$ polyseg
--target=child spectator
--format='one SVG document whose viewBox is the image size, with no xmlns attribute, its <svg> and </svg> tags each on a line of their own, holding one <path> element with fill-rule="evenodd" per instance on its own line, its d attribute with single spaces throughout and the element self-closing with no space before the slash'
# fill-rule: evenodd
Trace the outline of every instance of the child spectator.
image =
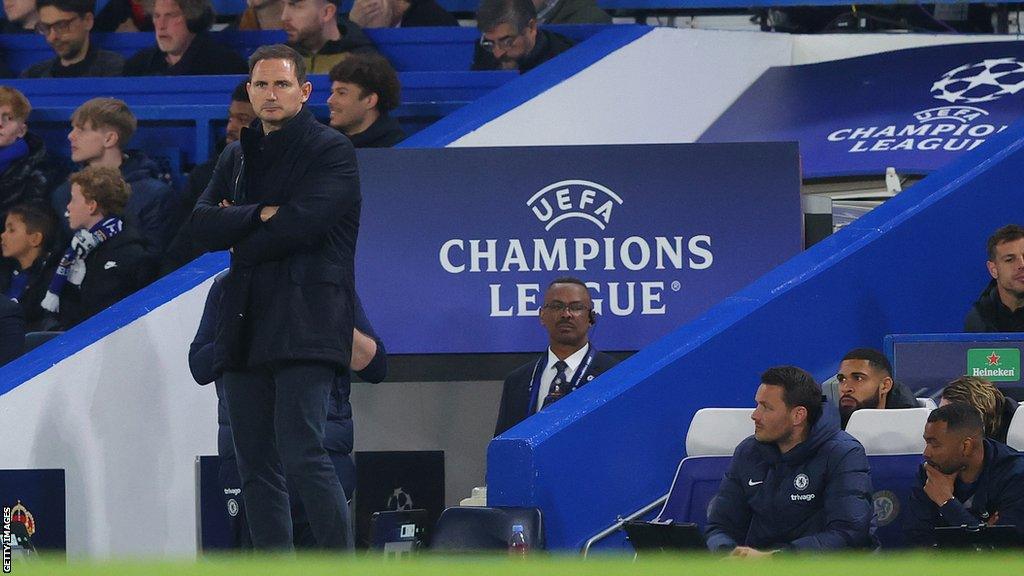
<svg viewBox="0 0 1024 576">
<path fill-rule="evenodd" d="M 47 330 L 54 325 L 56 319 L 41 307 L 41 303 L 56 268 L 56 259 L 50 257 L 56 226 L 55 218 L 48 206 L 40 203 L 18 205 L 7 212 L 0 240 L 3 258 L 0 263 L 0 295 L 19 303 L 23 311 L 27 331 Z"/>
<path fill-rule="evenodd" d="M 27 98 L 16 89 L 0 85 L 0 216 L 14 205 L 34 201 L 47 202 L 52 190 L 65 179 L 67 172 L 66 162 L 57 159 L 48 153 L 42 139 L 28 131 L 27 122 L 31 107 Z"/>
</svg>

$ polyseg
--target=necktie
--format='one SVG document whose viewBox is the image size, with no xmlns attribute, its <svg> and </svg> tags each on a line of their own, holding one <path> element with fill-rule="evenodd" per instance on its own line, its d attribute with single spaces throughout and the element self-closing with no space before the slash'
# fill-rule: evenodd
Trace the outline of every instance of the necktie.
<svg viewBox="0 0 1024 576">
<path fill-rule="evenodd" d="M 548 395 L 544 399 L 542 405 L 542 409 L 560 399 L 569 393 L 569 385 L 566 373 L 568 366 L 566 362 L 559 360 L 553 366 L 556 371 L 556 375 L 551 384 Z"/>
</svg>

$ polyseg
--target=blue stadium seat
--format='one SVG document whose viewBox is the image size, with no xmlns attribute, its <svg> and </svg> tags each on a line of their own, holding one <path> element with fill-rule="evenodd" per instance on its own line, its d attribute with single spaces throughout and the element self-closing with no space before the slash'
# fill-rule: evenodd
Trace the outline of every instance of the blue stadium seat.
<svg viewBox="0 0 1024 576">
<path fill-rule="evenodd" d="M 707 520 L 707 509 L 711 500 L 717 493 L 723 477 L 728 468 L 732 458 L 731 456 L 695 456 L 685 458 L 680 462 L 666 501 L 654 522 L 659 522 L 696 523 L 703 529 Z"/>
<path fill-rule="evenodd" d="M 877 530 L 876 534 L 880 541 L 883 549 L 900 548 L 905 545 L 902 523 L 905 516 L 911 493 L 918 481 L 918 471 L 923 461 L 923 456 L 919 454 L 904 454 L 902 455 L 882 455 L 868 456 L 874 492 L 873 496 Z"/>
</svg>

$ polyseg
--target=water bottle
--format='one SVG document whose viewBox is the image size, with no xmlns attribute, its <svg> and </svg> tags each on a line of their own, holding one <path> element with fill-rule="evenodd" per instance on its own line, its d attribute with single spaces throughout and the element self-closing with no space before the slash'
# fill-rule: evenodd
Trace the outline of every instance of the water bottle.
<svg viewBox="0 0 1024 576">
<path fill-rule="evenodd" d="M 523 557 L 527 555 L 529 548 L 524 532 L 524 527 L 520 524 L 516 524 L 512 526 L 512 533 L 509 541 L 508 550 L 510 556 Z"/>
</svg>

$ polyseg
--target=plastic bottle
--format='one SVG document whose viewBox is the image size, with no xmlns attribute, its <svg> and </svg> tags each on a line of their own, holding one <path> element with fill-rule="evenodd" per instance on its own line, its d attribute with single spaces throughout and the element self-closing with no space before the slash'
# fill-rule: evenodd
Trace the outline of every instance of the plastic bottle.
<svg viewBox="0 0 1024 576">
<path fill-rule="evenodd" d="M 525 557 L 529 551 L 529 547 L 524 532 L 524 527 L 520 524 L 512 525 L 512 533 L 509 541 L 508 550 L 510 556 Z"/>
</svg>

